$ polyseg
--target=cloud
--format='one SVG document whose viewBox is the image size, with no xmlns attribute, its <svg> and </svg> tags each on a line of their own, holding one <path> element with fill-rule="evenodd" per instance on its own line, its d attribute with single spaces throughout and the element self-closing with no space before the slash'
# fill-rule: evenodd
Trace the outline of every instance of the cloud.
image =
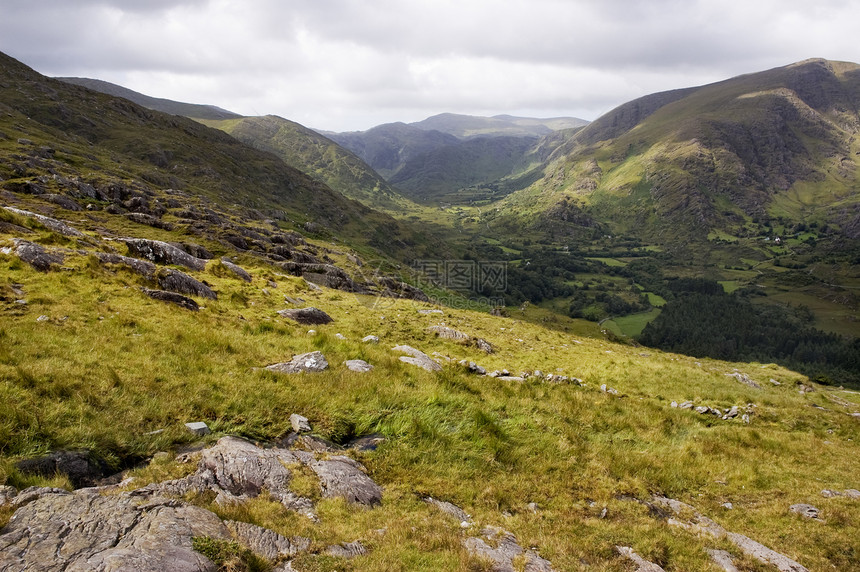
<svg viewBox="0 0 860 572">
<path fill-rule="evenodd" d="M 847 0 L 824 0 L 813 4 L 796 0 L 653 0 L 645 3 L 620 0 L 290 0 L 156 0 L 145 2 L 130 0 L 7 0 L 0 9 L 0 49 L 47 75 L 78 75 L 111 81 L 150 95 L 186 101 L 211 103 L 246 114 L 274 113 L 316 127 L 338 130 L 365 128 L 384 121 L 415 120 L 443 111 L 492 114 L 577 115 L 591 119 L 625 101 L 655 91 L 697 85 L 813 57 L 860 61 L 860 47 L 854 41 L 854 23 L 860 20 L 860 7 Z"/>
</svg>

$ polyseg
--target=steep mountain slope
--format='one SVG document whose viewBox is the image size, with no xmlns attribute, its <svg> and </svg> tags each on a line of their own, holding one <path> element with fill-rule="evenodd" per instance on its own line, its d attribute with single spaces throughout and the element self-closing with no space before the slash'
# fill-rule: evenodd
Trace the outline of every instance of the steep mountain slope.
<svg viewBox="0 0 860 572">
<path fill-rule="evenodd" d="M 204 126 L 192 120 L 148 110 L 131 102 L 44 77 L 5 55 L 0 55 L 0 106 L 4 113 L 0 123 L 3 147 L 7 157 L 0 166 L 3 188 L 15 191 L 80 198 L 99 190 L 98 197 L 111 197 L 122 212 L 146 211 L 131 199 L 147 203 L 146 210 L 153 211 L 152 202 L 168 203 L 164 190 L 178 191 L 224 210 L 229 205 L 247 219 L 274 220 L 288 229 L 307 229 L 363 248 L 371 246 L 412 257 L 417 235 L 401 223 L 350 200 L 270 154 L 253 149 L 222 132 Z M 175 211 L 154 209 L 164 215 Z"/>
<path fill-rule="evenodd" d="M 59 77 L 55 79 L 110 95 L 127 99 L 147 108 L 166 113 L 198 119 L 210 119 L 215 120 L 241 117 L 240 115 L 212 105 L 184 103 L 162 98 L 156 98 L 142 94 L 121 86 L 101 80 L 96 79 L 69 77 Z"/>
<path fill-rule="evenodd" d="M 372 207 L 390 210 L 402 209 L 404 201 L 402 196 L 378 174 L 354 154 L 322 135 L 297 123 L 272 115 L 261 117 L 249 117 L 218 121 L 202 121 L 208 125 L 221 129 L 248 145 L 273 153 L 283 159 L 285 163 L 324 182 L 333 189 L 350 198 Z"/>
<path fill-rule="evenodd" d="M 433 130 L 428 131 L 403 123 L 393 123 L 377 126 L 364 132 L 326 133 L 327 136 L 354 153 L 378 173 L 387 179 L 396 174 L 409 159 L 447 145 L 456 145 L 459 141 L 458 137 Z"/>
<path fill-rule="evenodd" d="M 557 150 L 545 167 L 545 177 L 530 193 L 539 195 L 546 210 L 564 197 L 588 206 L 591 214 L 619 231 L 672 241 L 716 229 L 736 233 L 754 219 L 760 223 L 781 217 L 797 222 L 835 225 L 852 239 L 858 236 L 858 143 L 855 136 L 860 128 L 860 68 L 856 64 L 811 60 L 773 70 L 747 75 L 706 86 L 657 94 L 621 106 L 579 131 Z"/>
</svg>

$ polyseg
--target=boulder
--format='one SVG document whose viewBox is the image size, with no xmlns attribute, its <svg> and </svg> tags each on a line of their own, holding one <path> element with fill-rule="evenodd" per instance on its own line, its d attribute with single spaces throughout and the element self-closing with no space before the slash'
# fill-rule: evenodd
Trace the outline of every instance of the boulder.
<svg viewBox="0 0 860 572">
<path fill-rule="evenodd" d="M 375 344 L 379 343 L 379 337 L 375 335 L 369 335 L 364 337 L 361 341 L 365 343 L 371 343 Z"/>
<path fill-rule="evenodd" d="M 57 252 L 53 252 L 49 253 L 46 249 L 39 245 L 22 239 L 14 239 L 14 254 L 22 260 L 37 270 L 46 272 L 59 265 L 64 262 L 64 256 Z"/>
<path fill-rule="evenodd" d="M 818 519 L 819 515 L 819 509 L 812 505 L 801 503 L 797 504 L 794 504 L 789 507 L 790 511 L 803 517 L 809 519 Z"/>
<path fill-rule="evenodd" d="M 247 282 L 251 282 L 252 278 L 250 274 L 242 268 L 232 262 L 226 258 L 222 258 L 221 263 L 223 267 L 229 270 L 238 277 L 243 280 Z"/>
<path fill-rule="evenodd" d="M 411 364 L 431 372 L 440 371 L 442 369 L 441 365 L 419 350 L 407 345 L 398 345 L 393 348 L 393 351 L 409 354 L 412 357 L 400 356 L 400 361 Z"/>
<path fill-rule="evenodd" d="M 344 362 L 347 368 L 352 371 L 362 373 L 371 371 L 373 368 L 373 366 L 363 360 L 359 360 L 348 360 Z"/>
<path fill-rule="evenodd" d="M 212 433 L 208 426 L 205 422 L 189 422 L 185 424 L 185 428 L 190 432 L 194 434 L 200 436 L 204 436 Z"/>
<path fill-rule="evenodd" d="M 438 337 L 446 339 L 449 339 L 463 343 L 467 343 L 472 340 L 469 335 L 446 326 L 432 326 L 427 328 L 428 331 L 434 333 Z"/>
<path fill-rule="evenodd" d="M 10 212 L 36 220 L 45 227 L 54 232 L 70 237 L 84 237 L 85 235 L 76 229 L 63 222 L 53 218 L 28 211 L 8 206 L 2 207 Z"/>
<path fill-rule="evenodd" d="M 289 418 L 290 423 L 293 430 L 298 433 L 309 432 L 312 430 L 307 418 L 298 414 L 291 414 Z"/>
<path fill-rule="evenodd" d="M 217 299 L 217 295 L 209 286 L 182 272 L 174 269 L 164 268 L 158 272 L 157 281 L 160 288 L 167 291 L 188 295 L 197 296 L 210 299 Z"/>
<path fill-rule="evenodd" d="M 326 324 L 334 321 L 328 314 L 321 310 L 313 307 L 299 309 L 287 309 L 278 311 L 278 314 L 285 318 L 289 319 L 301 324 L 308 325 L 313 325 Z"/>
<path fill-rule="evenodd" d="M 96 252 L 92 252 L 99 259 L 102 264 L 116 264 L 126 266 L 135 272 L 147 278 L 153 278 L 157 268 L 155 264 L 149 261 L 139 259 L 120 255 L 114 253 Z"/>
<path fill-rule="evenodd" d="M 494 348 L 491 343 L 481 338 L 477 338 L 475 341 L 476 346 L 482 351 L 488 354 L 494 353 Z"/>
<path fill-rule="evenodd" d="M 266 367 L 266 369 L 274 372 L 291 374 L 305 372 L 321 372 L 328 368 L 329 364 L 321 352 L 315 351 L 295 356 L 291 361 L 282 363 L 273 364 Z"/>
<path fill-rule="evenodd" d="M 122 239 L 127 246 L 132 257 L 142 258 L 160 264 L 184 266 L 193 270 L 201 271 L 205 269 L 206 261 L 191 255 L 173 245 L 163 242 L 154 240 L 125 238 L 127 239 Z"/>
<path fill-rule="evenodd" d="M 141 291 L 151 298 L 175 304 L 186 309 L 193 311 L 199 311 L 199 306 L 195 301 L 187 297 L 177 293 L 160 290 L 156 290 L 145 288 L 141 288 Z"/>
<path fill-rule="evenodd" d="M 306 464 L 319 476 L 324 498 L 342 498 L 351 503 L 372 506 L 381 504 L 382 498 L 382 489 L 363 472 L 363 468 L 359 463 L 348 457 L 338 455 L 329 457 L 323 460 L 310 461 Z"/>
<path fill-rule="evenodd" d="M 468 523 L 472 521 L 468 514 L 459 507 L 450 502 L 437 500 L 431 497 L 428 497 L 423 500 L 429 504 L 444 513 L 454 517 L 459 523 Z"/>
<path fill-rule="evenodd" d="M 747 375 L 743 373 L 739 372 L 724 374 L 734 378 L 738 381 L 750 387 L 757 389 L 761 389 L 761 386 Z"/>
</svg>

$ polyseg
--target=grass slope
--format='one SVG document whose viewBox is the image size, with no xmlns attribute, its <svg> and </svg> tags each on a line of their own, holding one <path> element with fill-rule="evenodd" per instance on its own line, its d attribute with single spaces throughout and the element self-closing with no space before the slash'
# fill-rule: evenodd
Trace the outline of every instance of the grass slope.
<svg viewBox="0 0 860 572">
<path fill-rule="evenodd" d="M 381 508 L 358 510 L 337 501 L 321 501 L 317 524 L 261 497 L 242 507 L 218 507 L 205 498 L 195 499 L 226 517 L 258 523 L 288 535 L 308 535 L 316 547 L 362 539 L 370 552 L 349 562 L 313 553 L 295 562 L 298 570 L 481 570 L 484 565 L 463 551 L 461 527 L 419 501 L 428 495 L 459 504 L 479 525 L 498 525 L 513 532 L 524 546 L 534 546 L 560 570 L 626 570 L 613 546 L 623 544 L 670 570 L 709 569 L 706 540 L 657 518 L 635 500 L 659 493 L 685 500 L 723 525 L 790 555 L 811 569 L 857 570 L 860 503 L 843 498 L 822 499 L 820 489 L 856 488 L 860 420 L 847 414 L 860 410 L 858 394 L 820 386 L 810 394 L 796 391 L 806 378 L 776 366 L 699 360 L 606 342 L 584 322 L 557 319 L 542 324 L 445 307 L 442 314 L 420 314 L 416 303 L 363 297 L 332 290 L 311 290 L 304 282 L 244 256 L 237 260 L 254 275 L 250 284 L 219 271 L 216 263 L 193 275 L 208 282 L 219 295 L 196 313 L 146 298 L 139 290 L 140 278 L 119 268 L 105 268 L 80 250 L 100 241 L 93 231 L 80 239 L 65 239 L 35 223 L 13 219 L 31 228 L 30 240 L 69 249 L 61 271 L 39 273 L 10 254 L 0 253 L 0 285 L 6 295 L 0 303 L 0 482 L 17 486 L 64 482 L 23 475 L 13 467 L 16 460 L 55 449 L 88 448 L 118 467 L 192 442 L 182 423 L 204 419 L 215 432 L 206 442 L 228 433 L 266 442 L 287 433 L 291 412 L 306 415 L 319 435 L 338 443 L 373 432 L 387 439 L 376 451 L 356 454 L 386 491 Z M 551 383 L 534 376 L 520 382 L 474 376 L 455 362 L 466 358 L 492 369 L 560 373 L 582 379 L 584 385 Z M 260 368 L 311 350 L 322 350 L 332 367 L 320 374 L 278 375 Z M 309 330 L 277 316 L 287 295 L 329 312 L 335 322 Z M 390 347 L 404 343 L 445 356 L 441 373 L 428 373 L 400 361 Z M 497 348 L 493 354 L 433 336 L 425 329 L 440 322 L 485 339 Z M 727 408 L 736 404 L 752 411 L 750 424 L 670 407 L 672 400 Z M 138 484 L 185 470 L 162 458 L 138 473 Z M 796 502 L 810 502 L 821 508 L 822 522 L 804 520 L 787 510 Z M 365 375 L 346 370 L 343 360 L 365 359 L 376 367 Z M 726 375 L 739 368 L 764 387 L 755 390 Z M 380 337 L 378 346 L 359 341 L 369 333 Z M 15 303 L 12 287 L 23 293 L 26 304 Z M 765 569 L 743 559 L 746 570 Z M 8 246 L 10 234 L 2 234 L 0 246 Z M 619 395 L 599 390 L 604 383 Z"/>
</svg>

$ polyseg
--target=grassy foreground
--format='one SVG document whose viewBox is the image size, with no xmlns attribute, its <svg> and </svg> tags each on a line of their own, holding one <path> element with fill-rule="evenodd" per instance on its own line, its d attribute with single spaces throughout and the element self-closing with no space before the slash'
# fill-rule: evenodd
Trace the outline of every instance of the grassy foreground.
<svg viewBox="0 0 860 572">
<path fill-rule="evenodd" d="M 860 410 L 860 395 L 831 387 L 800 394 L 804 377 L 771 364 L 725 364 L 616 344 L 586 334 L 595 330 L 576 321 L 543 325 L 526 321 L 516 311 L 510 319 L 443 307 L 443 314 L 418 314 L 426 305 L 310 288 L 302 279 L 282 275 L 249 259 L 238 261 L 255 276 L 250 284 L 225 274 L 215 261 L 196 275 L 219 293 L 196 314 L 143 296 L 139 277 L 119 268 L 106 268 L 86 254 L 70 254 L 58 272 L 39 273 L 8 253 L 0 256 L 0 482 L 21 488 L 47 480 L 22 474 L 13 467 L 16 460 L 57 449 L 90 448 L 118 469 L 136 464 L 160 451 L 174 451 L 195 439 L 182 427 L 184 422 L 205 420 L 214 431 L 208 442 L 228 433 L 266 442 L 286 434 L 291 412 L 308 416 L 316 433 L 339 444 L 364 434 L 379 433 L 387 439 L 377 451 L 355 454 L 385 491 L 383 506 L 368 511 L 330 500 L 320 501 L 317 525 L 263 498 L 236 508 L 216 508 L 224 517 L 255 522 L 287 535 L 305 535 L 317 546 L 362 539 L 369 553 L 348 562 L 320 554 L 304 555 L 293 564 L 300 570 L 482 570 L 486 565 L 465 553 L 460 525 L 421 501 L 426 495 L 453 502 L 472 515 L 476 525 L 498 525 L 514 533 L 523 547 L 534 547 L 559 570 L 628 570 L 613 546 L 626 545 L 668 570 L 716 570 L 702 548 L 716 544 L 669 525 L 638 502 L 658 493 L 688 502 L 732 531 L 745 534 L 816 570 L 860 570 L 860 501 L 820 496 L 821 489 L 860 488 L 860 420 L 848 414 Z M 520 382 L 474 376 L 456 363 L 464 357 L 488 368 L 557 373 L 582 379 L 584 384 L 552 384 L 535 376 Z M 332 367 L 320 374 L 278 375 L 259 368 L 311 350 L 322 350 Z M 312 332 L 277 315 L 287 295 L 328 312 L 335 321 Z M 402 362 L 390 348 L 401 343 L 450 357 L 441 373 L 429 373 Z M 753 404 L 750 424 L 670 407 L 685 400 L 723 408 Z M 474 347 L 436 338 L 425 328 L 442 323 L 491 342 L 497 351 L 487 356 Z M 183 469 L 162 457 L 137 475 L 160 480 Z M 820 507 L 822 521 L 804 520 L 787 509 L 800 501 Z M 351 373 L 342 362 L 361 358 L 376 366 L 371 373 Z M 763 387 L 749 388 L 728 375 L 737 368 Z M 746 570 L 767 569 L 754 561 L 740 560 Z M 360 342 L 369 333 L 380 337 L 378 346 Z M 602 383 L 619 391 L 617 395 L 600 391 Z M 49 484 L 69 485 L 59 476 Z M 11 515 L 0 512 L 0 525 Z"/>
</svg>

